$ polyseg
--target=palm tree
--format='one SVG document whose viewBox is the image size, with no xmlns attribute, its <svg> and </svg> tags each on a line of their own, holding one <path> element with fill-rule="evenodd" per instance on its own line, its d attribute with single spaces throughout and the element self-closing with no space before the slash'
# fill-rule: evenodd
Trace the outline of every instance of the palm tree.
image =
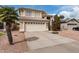
<svg viewBox="0 0 79 59">
<path fill-rule="evenodd" d="M 16 22 L 18 19 L 18 15 L 16 10 L 14 9 L 16 8 L 5 6 L 1 6 L 0 9 L 0 21 L 7 23 L 6 24 L 6 30 L 9 42 L 9 44 L 13 45 L 13 40 L 11 31 L 11 27 L 12 23 Z"/>
</svg>

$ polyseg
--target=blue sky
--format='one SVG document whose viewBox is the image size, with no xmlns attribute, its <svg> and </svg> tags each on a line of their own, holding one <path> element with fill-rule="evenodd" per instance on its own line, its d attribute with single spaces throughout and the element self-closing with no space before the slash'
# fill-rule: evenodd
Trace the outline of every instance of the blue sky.
<svg viewBox="0 0 79 59">
<path fill-rule="evenodd" d="M 19 8 L 23 7 L 27 8 L 31 8 L 41 10 L 43 10 L 50 14 L 57 14 L 58 13 L 58 9 L 59 9 L 64 5 L 11 5 L 12 7 Z"/>
<path fill-rule="evenodd" d="M 66 19 L 67 18 L 75 18 L 79 19 L 79 5 L 9 5 L 9 6 L 17 8 L 24 8 L 22 7 L 27 8 L 31 8 L 45 11 L 49 14 L 55 14 L 64 15 Z"/>
</svg>

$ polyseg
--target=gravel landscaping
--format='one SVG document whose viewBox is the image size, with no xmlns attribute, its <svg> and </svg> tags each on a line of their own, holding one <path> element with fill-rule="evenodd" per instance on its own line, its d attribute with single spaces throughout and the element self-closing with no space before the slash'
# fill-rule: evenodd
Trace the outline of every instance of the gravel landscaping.
<svg viewBox="0 0 79 59">
<path fill-rule="evenodd" d="M 14 52 L 18 53 L 19 51 L 19 53 L 23 52 L 21 53 L 28 51 L 28 48 L 27 43 L 24 36 L 24 33 L 22 33 L 18 31 L 13 31 L 12 33 L 14 45 L 9 45 L 9 44 L 6 33 L 4 34 L 6 35 L 1 36 L 0 39 L 0 52 L 5 53 L 3 52 L 8 53 L 16 53 Z"/>
<path fill-rule="evenodd" d="M 66 37 L 79 41 L 79 31 L 67 30 L 63 31 L 61 31 L 60 30 L 59 35 Z"/>
</svg>

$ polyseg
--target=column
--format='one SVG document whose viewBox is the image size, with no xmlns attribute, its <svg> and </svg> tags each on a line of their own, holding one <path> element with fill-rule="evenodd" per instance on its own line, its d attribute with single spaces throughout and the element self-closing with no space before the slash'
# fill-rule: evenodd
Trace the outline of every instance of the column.
<svg viewBox="0 0 79 59">
<path fill-rule="evenodd" d="M 19 30 L 23 32 L 24 32 L 24 22 L 20 22 L 20 29 Z"/>
<path fill-rule="evenodd" d="M 6 23 L 4 21 L 3 26 L 3 31 L 6 31 Z"/>
</svg>

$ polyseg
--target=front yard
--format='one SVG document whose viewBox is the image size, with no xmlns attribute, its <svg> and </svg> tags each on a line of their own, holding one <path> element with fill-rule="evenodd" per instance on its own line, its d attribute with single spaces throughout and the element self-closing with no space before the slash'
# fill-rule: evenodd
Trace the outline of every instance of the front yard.
<svg viewBox="0 0 79 59">
<path fill-rule="evenodd" d="M 13 52 L 20 52 L 18 53 L 23 52 L 21 53 L 26 52 L 32 52 L 30 53 L 34 52 L 35 53 L 36 52 L 37 53 L 41 52 L 39 53 L 43 53 L 46 52 L 44 53 L 49 52 L 56 52 L 54 53 L 58 52 L 62 53 L 60 52 L 79 52 L 79 32 L 77 31 L 67 30 L 65 31 L 61 31 L 57 34 L 53 34 L 49 32 L 25 32 L 25 34 L 18 31 L 13 31 L 12 33 L 14 45 L 9 45 L 6 33 L 1 32 L 0 37 L 0 53 L 3 52 L 10 52 L 8 53 Z M 31 39 L 31 41 L 28 40 Z"/>
<path fill-rule="evenodd" d="M 0 53 L 3 52 L 10 52 L 8 53 L 13 52 L 24 52 L 28 50 L 27 43 L 25 40 L 24 33 L 22 33 L 18 31 L 13 31 L 12 33 L 14 45 L 9 45 L 8 39 L 6 34 L 5 32 L 5 36 L 3 32 L 0 32 Z"/>
</svg>

